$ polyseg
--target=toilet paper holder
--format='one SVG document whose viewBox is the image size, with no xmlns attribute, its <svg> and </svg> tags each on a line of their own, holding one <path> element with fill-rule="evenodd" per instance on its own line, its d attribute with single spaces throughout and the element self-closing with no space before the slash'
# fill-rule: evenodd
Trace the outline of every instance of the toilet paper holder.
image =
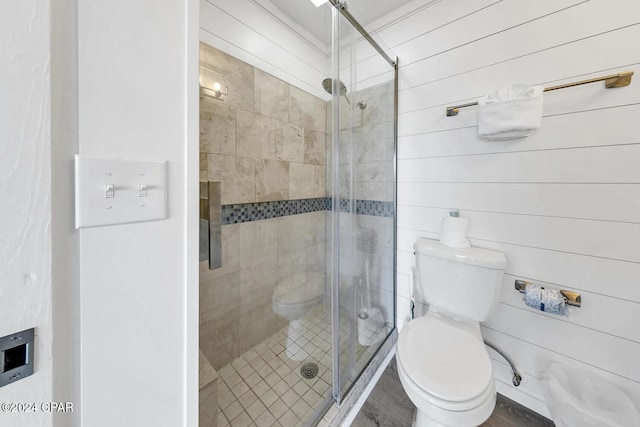
<svg viewBox="0 0 640 427">
<path fill-rule="evenodd" d="M 572 306 L 577 307 L 581 307 L 581 295 L 578 293 L 572 291 L 560 290 L 560 293 L 564 296 L 566 304 Z M 515 289 L 522 293 L 525 293 L 526 286 L 532 283 L 522 280 L 515 280 Z"/>
</svg>

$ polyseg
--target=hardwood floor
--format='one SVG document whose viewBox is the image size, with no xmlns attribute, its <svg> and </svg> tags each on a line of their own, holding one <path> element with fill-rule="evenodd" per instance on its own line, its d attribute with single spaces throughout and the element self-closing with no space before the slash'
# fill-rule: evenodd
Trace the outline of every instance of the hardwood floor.
<svg viewBox="0 0 640 427">
<path fill-rule="evenodd" d="M 374 426 L 385 427 L 399 427 L 410 426 L 413 418 L 413 414 L 415 407 L 406 394 L 400 382 L 397 372 L 395 356 L 387 367 L 351 425 L 351 427 L 370 427 Z"/>
<path fill-rule="evenodd" d="M 404 391 L 398 377 L 395 358 L 394 358 L 384 372 L 367 400 L 351 425 L 353 427 L 410 427 L 413 418 L 414 406 Z M 554 427 L 553 422 L 499 394 L 498 399 L 493 415 L 481 426 L 486 427 Z"/>
</svg>

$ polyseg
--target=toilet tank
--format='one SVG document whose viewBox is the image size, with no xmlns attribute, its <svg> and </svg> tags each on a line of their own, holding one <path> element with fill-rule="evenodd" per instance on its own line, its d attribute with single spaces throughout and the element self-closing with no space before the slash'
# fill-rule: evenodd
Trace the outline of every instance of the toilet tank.
<svg viewBox="0 0 640 427">
<path fill-rule="evenodd" d="M 499 301 L 504 271 L 506 264 L 506 257 L 504 253 L 475 247 L 457 248 L 446 246 L 436 240 L 421 238 L 414 245 L 418 269 L 417 276 L 418 282 L 422 295 L 429 304 L 436 309 L 442 309 L 449 313 L 480 322 L 488 320 L 493 314 Z"/>
</svg>

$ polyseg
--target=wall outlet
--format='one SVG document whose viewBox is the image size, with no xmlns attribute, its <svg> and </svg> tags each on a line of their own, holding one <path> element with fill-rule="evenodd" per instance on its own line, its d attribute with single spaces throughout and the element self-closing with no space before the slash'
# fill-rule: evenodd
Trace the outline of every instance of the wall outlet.
<svg viewBox="0 0 640 427">
<path fill-rule="evenodd" d="M 7 385 L 32 375 L 34 371 L 34 328 L 29 329 L 0 338 L 0 387 Z"/>
</svg>

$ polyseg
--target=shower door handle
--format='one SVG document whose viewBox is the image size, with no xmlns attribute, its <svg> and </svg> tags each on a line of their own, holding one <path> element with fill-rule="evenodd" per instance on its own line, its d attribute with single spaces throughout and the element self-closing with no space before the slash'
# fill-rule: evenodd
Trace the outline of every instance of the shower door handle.
<svg viewBox="0 0 640 427">
<path fill-rule="evenodd" d="M 222 267 L 221 216 L 221 182 L 207 181 L 209 182 L 200 182 L 200 261 L 208 260 L 210 271 Z"/>
</svg>

